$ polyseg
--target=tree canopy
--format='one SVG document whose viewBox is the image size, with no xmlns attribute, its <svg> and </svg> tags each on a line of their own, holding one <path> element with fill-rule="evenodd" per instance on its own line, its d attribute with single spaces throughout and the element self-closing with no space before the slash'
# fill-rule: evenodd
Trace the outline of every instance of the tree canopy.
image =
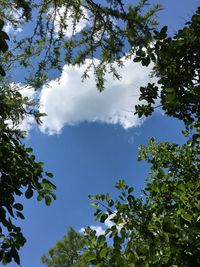
<svg viewBox="0 0 200 267">
<path fill-rule="evenodd" d="M 120 58 L 123 54 L 122 49 L 128 37 L 134 45 L 146 38 L 150 28 L 155 23 L 151 19 L 159 7 L 156 6 L 143 14 L 143 10 L 146 6 L 146 1 L 141 1 L 138 5 L 126 7 L 121 1 L 107 1 L 104 6 L 100 3 L 88 0 L 84 1 L 60 1 L 56 0 L 46 1 L 17 1 L 8 1 L 0 0 L 0 42 L 1 58 L 0 73 L 2 77 L 12 73 L 16 66 L 26 69 L 25 80 L 26 85 L 37 89 L 47 82 L 49 77 L 49 72 L 53 69 L 61 70 L 63 64 L 83 64 L 86 57 L 94 58 L 98 49 L 101 49 L 101 63 L 96 66 L 93 60 L 90 67 L 94 67 L 97 80 L 97 87 L 102 90 L 104 82 L 103 78 L 107 63 L 114 74 L 113 61 L 118 59 L 120 65 Z M 16 202 L 16 196 L 24 196 L 29 199 L 33 196 L 34 192 L 38 192 L 38 201 L 44 198 L 47 205 L 55 198 L 53 191 L 55 187 L 46 177 L 52 178 L 52 174 L 44 171 L 42 162 L 37 162 L 31 148 L 27 148 L 23 141 L 26 134 L 18 129 L 23 119 L 32 116 L 39 122 L 41 115 L 38 111 L 37 101 L 22 96 L 15 80 L 6 77 L 0 81 L 0 97 L 1 105 L 0 124 L 1 130 L 0 147 L 1 167 L 0 171 L 1 177 L 0 218 L 1 226 L 0 260 L 4 265 L 14 259 L 19 265 L 20 261 L 18 251 L 25 242 L 21 229 L 14 224 L 13 219 L 19 218 L 24 220 L 23 204 Z M 19 40 L 17 35 L 10 33 L 11 37 L 2 29 L 6 25 L 11 26 L 15 30 L 29 23 L 32 34 Z M 69 19 L 71 19 L 72 28 L 70 38 L 65 36 Z M 84 21 L 87 26 L 77 35 L 77 24 Z M 137 36 L 132 37 L 130 32 L 132 23 Z M 118 25 L 114 23 L 113 19 L 120 21 Z M 105 52 L 112 46 L 109 55 Z M 8 50 L 8 39 L 11 45 Z M 79 50 L 77 54 L 73 51 Z"/>
<path fill-rule="evenodd" d="M 123 60 L 133 60 L 145 66 L 153 65 L 152 75 L 158 78 L 157 84 L 148 84 L 140 88 L 140 98 L 144 103 L 135 107 L 135 113 L 141 116 L 150 116 L 156 107 L 155 102 L 159 100 L 160 106 L 166 114 L 184 122 L 186 142 L 182 145 L 165 142 L 159 144 L 152 138 L 149 143 L 149 147 L 140 147 L 139 159 L 143 159 L 151 164 L 150 177 L 144 190 L 145 197 L 136 199 L 132 193 L 133 189 L 127 186 L 123 180 L 118 182 L 117 187 L 121 192 L 117 200 L 110 199 L 109 194 L 90 197 L 98 207 L 95 216 L 102 223 L 112 214 L 113 226 L 106 231 L 105 235 L 97 236 L 95 232 L 88 228 L 85 233 L 88 241 L 84 256 L 87 263 L 99 266 L 198 266 L 200 250 L 199 231 L 199 137 L 200 126 L 199 117 L 200 107 L 199 90 L 200 71 L 199 67 L 200 59 L 200 7 L 187 24 L 173 36 L 168 35 L 166 26 L 159 31 L 156 27 L 155 15 L 160 8 L 159 4 L 149 7 L 147 0 L 142 0 L 136 5 L 126 5 L 120 0 L 108 0 L 103 4 L 99 1 L 88 0 L 82 1 L 63 0 L 35 1 L 8 1 L 0 0 L 0 41 L 1 59 L 0 74 L 4 76 L 18 65 L 26 69 L 25 82 L 37 90 L 51 78 L 53 69 L 61 71 L 64 64 L 83 64 L 88 57 L 92 62 L 83 74 L 83 78 L 87 78 L 89 67 L 95 72 L 97 89 L 103 90 L 105 85 L 105 72 L 111 72 L 114 78 L 120 78 L 120 71 L 116 67 L 123 67 Z M 13 218 L 24 218 L 22 204 L 15 201 L 16 196 L 32 197 L 34 192 L 38 192 L 38 200 L 45 199 L 46 205 L 50 204 L 55 187 L 46 177 L 52 178 L 52 173 L 44 172 L 42 162 L 37 162 L 31 148 L 27 148 L 23 143 L 24 134 L 16 128 L 25 116 L 33 115 L 38 122 L 40 117 L 36 102 L 22 96 L 18 89 L 3 77 L 0 81 L 0 98 L 1 104 L 0 125 L 1 129 L 0 140 L 1 173 L 0 216 L 1 229 L 0 260 L 4 265 L 13 259 L 20 264 L 18 250 L 26 242 L 20 228 L 13 224 Z M 8 49 L 8 36 L 3 30 L 2 18 L 16 29 L 26 24 L 32 29 L 31 35 L 19 40 L 18 35 L 12 37 L 12 48 Z M 112 246 L 108 245 L 108 237 L 112 242 Z"/>
<path fill-rule="evenodd" d="M 151 165 L 146 187 L 143 191 L 144 197 L 135 198 L 132 192 L 134 188 L 127 186 L 123 179 L 117 183 L 116 188 L 120 190 L 120 194 L 116 200 L 110 199 L 109 194 L 99 194 L 90 197 L 97 209 L 95 213 L 96 219 L 103 223 L 110 215 L 114 225 L 106 230 L 105 235 L 97 237 L 95 232 L 88 228 L 85 233 L 89 240 L 88 247 L 85 256 L 88 262 L 97 266 L 198 266 L 200 262 L 200 242 L 199 191 L 200 182 L 199 175 L 200 171 L 199 114 L 199 106 L 200 102 L 198 93 L 200 84 L 199 71 L 199 47 L 200 41 L 198 32 L 200 28 L 200 8 L 191 19 L 174 37 L 167 36 L 167 26 L 157 33 L 157 39 L 153 47 L 143 52 L 140 48 L 134 61 L 140 61 L 145 65 L 148 60 L 148 65 L 152 59 L 155 64 L 154 70 L 161 88 L 151 84 L 141 88 L 140 100 L 145 99 L 149 104 L 136 106 L 136 112 L 140 115 L 150 116 L 153 110 L 151 106 L 159 95 L 161 104 L 167 115 L 180 119 L 185 123 L 186 130 L 182 131 L 186 139 L 185 145 L 166 142 L 157 143 L 152 137 L 147 147 L 143 146 L 139 147 L 139 161 L 144 160 Z M 112 241 L 112 249 L 107 245 Z"/>
<path fill-rule="evenodd" d="M 42 263 L 43 263 L 50 267 L 88 267 L 88 265 L 82 256 L 84 248 L 86 247 L 87 243 L 87 241 L 85 237 L 79 233 L 75 231 L 71 226 L 63 238 L 63 239 L 57 242 L 54 248 L 49 249 L 49 250 L 47 255 L 43 255 L 41 259 Z"/>
<path fill-rule="evenodd" d="M 108 193 L 91 196 L 92 204 L 96 209 L 94 215 L 96 220 L 103 224 L 108 217 L 113 223 L 102 235 L 98 236 L 96 232 L 89 227 L 84 231 L 87 239 L 87 247 L 84 251 L 84 257 L 89 265 L 101 267 L 110 266 L 188 266 L 200 266 L 200 260 L 200 200 L 199 196 L 200 180 L 200 145 L 199 141 L 200 137 L 199 110 L 200 101 L 199 97 L 200 75 L 199 67 L 200 57 L 199 51 L 200 43 L 199 35 L 200 23 L 200 7 L 188 23 L 172 37 L 167 34 L 167 26 L 158 31 L 154 31 L 154 42 L 145 46 L 138 47 L 134 60 L 146 66 L 154 62 L 153 74 L 158 78 L 158 84 L 150 84 L 140 88 L 141 93 L 140 100 L 146 100 L 147 104 L 136 105 L 136 113 L 140 116 L 150 116 L 154 109 L 155 100 L 159 97 L 161 107 L 168 116 L 172 116 L 184 122 L 185 128 L 183 132 L 186 143 L 180 144 L 165 142 L 158 143 L 154 138 L 150 139 L 148 146 L 140 146 L 138 160 L 144 160 L 151 165 L 146 185 L 143 191 L 143 197 L 138 198 L 134 197 L 134 188 L 127 185 L 124 180 L 120 180 L 115 186 L 120 192 L 116 199 L 111 199 Z"/>
<path fill-rule="evenodd" d="M 140 99 L 145 100 L 146 104 L 136 106 L 135 111 L 139 116 L 150 115 L 156 107 L 155 103 L 158 98 L 162 108 L 167 115 L 176 117 L 188 124 L 193 121 L 192 114 L 197 117 L 199 113 L 199 97 L 198 93 L 199 83 L 199 8 L 189 22 L 173 36 L 168 35 L 166 26 L 159 30 L 157 28 L 156 14 L 161 9 L 160 5 L 149 6 L 148 0 L 142 0 L 134 5 L 127 5 L 124 1 L 118 0 L 113 1 L 107 0 L 104 4 L 100 1 L 87 0 L 83 1 L 60 1 L 56 0 L 46 1 L 14 1 L 13 5 L 8 6 L 7 2 L 2 1 L 1 12 L 4 12 L 5 20 L 17 28 L 28 22 L 30 26 L 30 35 L 22 38 L 13 38 L 13 49 L 5 53 L 5 61 L 12 63 L 6 64 L 8 68 L 15 63 L 25 68 L 27 73 L 26 78 L 28 84 L 38 88 L 53 77 L 52 70 L 62 71 L 63 64 L 77 65 L 84 64 L 86 59 L 91 59 L 83 75 L 83 79 L 88 77 L 89 69 L 93 69 L 96 79 L 97 88 L 103 91 L 105 84 L 105 72 L 111 72 L 114 78 L 120 79 L 120 69 L 123 65 L 124 59 L 139 62 L 145 66 L 154 66 L 152 75 L 158 78 L 158 84 L 149 84 L 141 87 Z M 21 12 L 17 20 L 15 13 L 20 8 Z M 177 72 L 179 72 L 179 78 L 177 78 Z"/>
<path fill-rule="evenodd" d="M 39 0 L 41 1 L 22 1 L 27 5 L 19 4 L 17 0 L 10 6 L 3 1 L 1 9 L 4 14 L 5 20 L 14 25 L 16 29 L 28 21 L 30 25 L 30 35 L 20 39 L 16 38 L 14 48 L 6 54 L 6 61 L 15 62 L 20 63 L 21 67 L 25 67 L 27 71 L 31 69 L 31 76 L 27 76 L 29 84 L 39 87 L 48 80 L 53 69 L 62 70 L 63 64 L 83 64 L 87 58 L 91 58 L 91 63 L 83 75 L 86 79 L 88 75 L 88 69 L 93 68 L 96 78 L 96 84 L 99 90 L 104 89 L 104 81 L 105 72 L 109 71 L 113 73 L 114 77 L 120 78 L 115 66 L 116 62 L 119 66 L 123 65 L 122 57 L 129 57 L 134 54 L 136 47 L 147 45 L 152 39 L 152 31 L 156 26 L 155 16 L 156 12 L 160 9 L 159 5 L 149 7 L 147 0 L 142 0 L 135 4 L 128 5 L 120 0 L 111 1 L 107 0 L 103 5 L 102 1 L 87 0 L 83 1 L 76 1 L 72 0 L 64 1 L 53 0 L 47 1 Z M 16 22 L 16 11 L 21 6 L 23 13 Z M 97 63 L 97 56 L 100 61 Z M 33 18 L 32 14 L 38 18 Z"/>
<path fill-rule="evenodd" d="M 17 226 L 15 219 L 24 219 L 23 210 L 23 206 L 18 199 L 18 196 L 24 196 L 28 199 L 32 198 L 34 192 L 38 192 L 38 200 L 42 200 L 44 198 L 47 205 L 50 205 L 52 198 L 55 198 L 54 192 L 55 187 L 49 180 L 53 175 L 48 172 L 44 172 L 42 162 L 37 162 L 35 157 L 32 153 L 32 148 L 26 147 L 22 140 L 25 138 L 25 133 L 18 128 L 23 119 L 29 116 L 33 116 L 37 122 L 40 122 L 40 118 L 41 114 L 38 111 L 36 102 L 27 97 L 23 97 L 19 90 L 19 86 L 10 83 L 1 77 L 0 78 L 0 261 L 4 265 L 10 262 L 13 258 L 16 263 L 20 264 L 20 259 L 17 251 L 23 246 L 26 240 L 22 233 L 21 228 Z M 1 19 L 0 22 L 0 45 L 1 55 L 8 50 L 7 40 L 9 40 L 8 35 L 2 30 L 4 23 Z M 6 74 L 2 64 L 0 67 L 0 75 L 5 76 Z"/>
</svg>

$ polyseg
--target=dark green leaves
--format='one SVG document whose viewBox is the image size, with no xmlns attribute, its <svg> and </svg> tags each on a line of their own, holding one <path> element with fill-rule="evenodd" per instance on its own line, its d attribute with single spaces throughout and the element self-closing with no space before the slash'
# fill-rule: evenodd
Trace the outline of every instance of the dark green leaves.
<svg viewBox="0 0 200 267">
<path fill-rule="evenodd" d="M 6 42 L 5 40 L 4 42 L 4 35 L 3 37 L 2 32 L 0 32 L 0 50 L 4 53 L 8 50 L 8 46 Z"/>
<path fill-rule="evenodd" d="M 45 173 L 49 178 L 53 178 L 53 174 L 49 172 L 45 172 Z"/>
<path fill-rule="evenodd" d="M 159 31 L 161 32 L 155 31 L 154 30 L 155 38 L 158 40 L 162 40 L 166 38 L 167 36 L 167 32 L 168 28 L 169 27 L 165 26 Z"/>
<path fill-rule="evenodd" d="M 24 210 L 23 209 L 23 205 L 19 203 L 17 203 L 13 205 L 14 208 L 20 211 Z"/>
<path fill-rule="evenodd" d="M 36 157 L 32 153 L 32 148 L 27 148 L 23 143 L 24 134 L 19 130 L 17 130 L 19 124 L 23 118 L 34 113 L 36 109 L 32 101 L 27 98 L 23 98 L 16 85 L 11 86 L 2 80 L 0 84 L 0 101 L 1 105 L 0 114 L 0 163 L 1 175 L 0 198 L 0 235 L 1 233 L 0 251 L 2 255 L 0 261 L 5 264 L 13 260 L 19 263 L 19 259 L 18 250 L 24 245 L 25 241 L 20 228 L 15 226 L 15 222 L 19 219 L 25 219 L 23 212 L 23 206 L 20 202 L 19 197 L 23 195 L 30 200 L 35 192 L 39 193 L 41 200 L 45 198 L 46 205 L 50 205 L 51 199 L 55 199 L 55 195 L 53 193 L 55 189 L 55 185 L 46 178 L 46 176 L 52 177 L 52 175 L 48 173 L 45 175 L 43 168 L 43 163 L 36 161 Z M 7 121 L 11 121 L 15 127 L 11 128 L 7 123 Z M 18 202 L 15 203 L 16 196 L 18 196 Z M 34 110 L 29 112 L 28 110 Z"/>
<path fill-rule="evenodd" d="M 2 67 L 1 65 L 0 67 L 0 74 L 1 76 L 5 76 L 6 74 L 3 68 Z"/>
<path fill-rule="evenodd" d="M 96 254 L 94 252 L 90 251 L 84 254 L 84 259 L 85 257 L 86 261 L 90 262 L 96 259 Z"/>
<path fill-rule="evenodd" d="M 9 40 L 9 36 L 3 31 L 2 32 L 3 25 L 4 27 L 4 23 L 0 18 L 0 52 L 4 53 L 8 50 L 8 46 L 6 40 Z M 2 66 L 0 64 L 0 74 L 1 76 L 5 76 L 6 74 Z"/>
<path fill-rule="evenodd" d="M 51 202 L 51 197 L 49 196 L 45 196 L 45 204 L 48 206 L 50 206 Z"/>
<path fill-rule="evenodd" d="M 107 218 L 108 218 L 108 214 L 102 214 L 102 216 L 100 218 L 100 222 L 104 223 Z"/>
<path fill-rule="evenodd" d="M 25 193 L 25 197 L 28 199 L 32 198 L 33 194 L 33 190 L 30 188 L 28 188 Z"/>
</svg>

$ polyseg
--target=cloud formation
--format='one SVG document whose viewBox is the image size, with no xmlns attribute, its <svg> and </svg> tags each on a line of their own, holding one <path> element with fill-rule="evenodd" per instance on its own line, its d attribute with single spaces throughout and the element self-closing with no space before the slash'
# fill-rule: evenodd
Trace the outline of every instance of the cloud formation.
<svg viewBox="0 0 200 267">
<path fill-rule="evenodd" d="M 123 79 L 117 80 L 113 80 L 112 74 L 107 74 L 106 77 L 107 82 L 104 91 L 100 93 L 95 87 L 95 78 L 92 71 L 89 72 L 90 78 L 82 82 L 81 77 L 90 60 L 87 60 L 85 64 L 79 67 L 64 66 L 60 79 L 52 80 L 48 86 L 43 86 L 40 98 L 40 111 L 49 115 L 43 118 L 43 123 L 40 129 L 42 132 L 50 134 L 59 134 L 65 125 L 75 125 L 85 121 L 90 122 L 98 122 L 116 125 L 116 124 L 120 125 L 125 129 L 140 125 L 142 121 L 138 117 L 134 115 L 134 106 L 139 103 L 139 87 L 145 84 L 151 80 L 149 76 L 150 69 L 142 66 L 138 63 L 134 63 L 133 61 L 124 61 L 124 67 L 119 71 Z"/>
</svg>

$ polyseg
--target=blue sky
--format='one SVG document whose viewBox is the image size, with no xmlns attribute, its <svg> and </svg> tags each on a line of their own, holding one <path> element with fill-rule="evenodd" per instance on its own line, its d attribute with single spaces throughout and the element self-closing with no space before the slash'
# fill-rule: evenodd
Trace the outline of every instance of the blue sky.
<svg viewBox="0 0 200 267">
<path fill-rule="evenodd" d="M 159 111 L 142 123 L 129 111 L 130 105 L 137 103 L 137 99 L 132 95 L 137 94 L 138 85 L 145 84 L 148 79 L 148 70 L 141 69 L 139 75 L 136 70 L 140 67 L 128 65 L 124 73 L 132 78 L 123 80 L 118 83 L 113 83 L 109 80 L 108 90 L 103 96 L 96 92 L 93 80 L 87 81 L 85 86 L 78 81 L 80 77 L 80 70 L 72 72 L 69 68 L 63 71 L 63 84 L 59 85 L 56 81 L 52 84 L 53 92 L 44 87 L 41 104 L 50 117 L 45 120 L 41 129 L 33 127 L 29 134 L 27 144 L 33 148 L 38 160 L 45 162 L 45 169 L 54 173 L 54 182 L 57 187 L 57 199 L 50 207 L 46 207 L 43 202 L 38 202 L 34 199 L 24 202 L 26 220 L 18 222 L 27 239 L 27 244 L 20 250 L 21 266 L 26 267 L 42 267 L 40 260 L 41 255 L 54 245 L 56 241 L 62 238 L 70 225 L 78 230 L 89 225 L 97 225 L 93 216 L 94 208 L 90 207 L 90 202 L 87 196 L 91 194 L 108 192 L 114 196 L 117 192 L 114 187 L 115 183 L 121 178 L 125 179 L 127 183 L 135 188 L 135 194 L 140 196 L 140 190 L 144 186 L 148 171 L 148 167 L 144 162 L 137 163 L 138 145 L 147 144 L 150 137 L 153 136 L 159 141 L 167 140 L 173 142 L 179 142 L 184 141 L 180 133 L 183 125 L 175 120 L 164 116 Z M 200 2 L 195 0 L 173 1 L 163 0 L 159 2 L 164 6 L 164 10 L 159 13 L 159 20 L 161 25 L 169 25 L 169 30 L 171 34 L 188 20 Z M 16 267 L 16 263 L 10 263 L 9 267 Z"/>
</svg>

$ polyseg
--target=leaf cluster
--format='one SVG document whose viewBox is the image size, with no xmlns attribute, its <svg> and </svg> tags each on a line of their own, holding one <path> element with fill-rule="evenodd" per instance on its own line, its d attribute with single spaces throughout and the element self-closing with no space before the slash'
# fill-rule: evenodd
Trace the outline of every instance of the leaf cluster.
<svg viewBox="0 0 200 267">
<path fill-rule="evenodd" d="M 9 37 L 2 29 L 4 25 L 4 21 L 0 19 L 0 55 L 1 55 L 7 51 L 8 49 L 7 39 L 8 41 L 9 39 Z M 0 67 L 0 74 L 1 76 L 5 76 L 6 74 L 1 64 Z"/>
<path fill-rule="evenodd" d="M 145 87 L 140 87 L 140 100 L 145 100 L 148 104 L 138 105 L 136 107 L 136 114 L 140 115 L 138 117 L 151 115 L 155 108 L 155 102 L 158 99 L 165 113 L 169 116 L 175 117 L 184 122 L 187 127 L 191 126 L 194 121 L 199 121 L 200 113 L 200 100 L 199 96 L 200 82 L 200 53 L 199 49 L 200 43 L 200 8 L 198 8 L 196 12 L 192 17 L 190 21 L 186 23 L 184 27 L 171 37 L 167 33 L 167 26 L 163 27 L 160 31 L 154 31 L 154 42 L 144 50 L 144 48 L 141 48 L 136 52 L 137 56 L 134 61 L 140 62 L 147 67 L 152 61 L 154 64 L 153 73 L 158 79 L 158 84 L 149 84 Z"/>
<path fill-rule="evenodd" d="M 83 1 L 61 1 L 55 0 L 45 1 L 42 0 L 38 1 L 33 1 L 32 8 L 32 12 L 37 14 L 36 24 L 32 25 L 34 29 L 32 34 L 20 40 L 16 40 L 15 48 L 11 53 L 7 53 L 6 58 L 11 62 L 18 63 L 23 67 L 30 69 L 35 68 L 28 80 L 29 83 L 34 84 L 34 86 L 39 87 L 48 80 L 48 72 L 52 69 L 61 71 L 64 64 L 78 65 L 84 64 L 86 59 L 91 59 L 90 63 L 83 74 L 83 78 L 88 77 L 90 68 L 94 71 L 96 79 L 96 85 L 99 90 L 103 90 L 105 79 L 105 73 L 110 71 L 116 79 L 120 77 L 116 69 L 116 65 L 121 66 L 123 65 L 122 57 L 126 56 L 126 52 L 129 51 L 129 56 L 133 55 L 136 47 L 146 45 L 152 40 L 152 30 L 156 28 L 155 15 L 160 8 L 159 4 L 149 8 L 147 0 L 142 0 L 134 5 L 126 5 L 120 0 L 111 1 L 107 0 L 103 5 L 102 1 L 87 0 Z M 81 31 L 77 30 L 77 26 L 80 22 L 86 25 Z M 71 31 L 70 37 L 66 32 Z M 97 56 L 99 61 L 94 60 Z"/>
<path fill-rule="evenodd" d="M 88 248 L 85 257 L 88 263 L 98 266 L 198 266 L 200 262 L 199 254 L 200 250 L 200 239 L 199 194 L 200 182 L 199 177 L 200 169 L 199 160 L 200 148 L 199 144 L 190 142 L 183 145 L 171 144 L 167 142 L 161 143 L 156 143 L 154 139 L 151 139 L 147 147 L 140 147 L 139 160 L 143 159 L 151 164 L 150 177 L 148 178 L 146 187 L 143 191 L 144 197 L 139 198 L 135 198 L 132 192 L 134 188 L 127 186 L 124 180 L 120 180 L 116 185 L 116 188 L 121 191 L 116 200 L 110 199 L 109 195 L 97 195 L 91 198 L 97 207 L 95 214 L 96 219 L 102 223 L 110 216 L 113 225 L 106 230 L 104 235 L 98 237 L 95 232 L 90 229 L 86 232 L 89 240 Z"/>
<path fill-rule="evenodd" d="M 86 238 L 82 235 L 77 232 L 71 227 L 67 230 L 67 234 L 63 237 L 63 239 L 57 242 L 53 248 L 49 249 L 47 255 L 43 255 L 41 258 L 42 263 L 45 264 L 50 267 L 62 267 L 60 266 L 67 267 L 88 267 L 88 265 L 84 259 L 82 257 L 83 251 L 86 246 L 87 242 Z"/>
<path fill-rule="evenodd" d="M 25 244 L 26 240 L 22 233 L 21 228 L 17 227 L 15 223 L 16 219 L 24 219 L 23 210 L 23 205 L 15 199 L 24 195 L 28 199 L 33 197 L 34 192 L 38 192 L 38 200 L 42 200 L 44 197 L 46 205 L 50 205 L 52 198 L 55 199 L 55 196 L 53 192 L 56 186 L 47 179 L 52 178 L 52 174 L 48 172 L 44 173 L 42 162 L 37 162 L 35 157 L 32 153 L 32 148 L 27 147 L 22 143 L 26 133 L 19 130 L 19 126 L 22 121 L 29 116 L 34 116 L 37 122 L 40 122 L 40 116 L 43 115 L 39 113 L 37 107 L 37 102 L 26 97 L 23 97 L 19 90 L 18 86 L 9 83 L 1 77 L 0 84 L 0 262 L 5 265 L 13 260 L 20 265 L 20 260 L 18 252 L 20 248 Z M 8 46 L 6 40 L 9 40 L 8 34 L 1 30 L 4 25 L 3 21 L 0 19 L 0 56 L 8 50 Z M 0 72 L 1 76 L 5 76 L 5 72 L 2 66 L 0 66 Z"/>
<path fill-rule="evenodd" d="M 148 116 L 152 114 L 155 108 L 155 104 L 158 99 L 165 113 L 184 122 L 186 128 L 183 132 L 187 140 L 183 145 L 167 142 L 156 143 L 155 138 L 151 138 L 147 147 L 140 146 L 138 161 L 144 160 L 151 165 L 149 175 L 146 186 L 141 197 L 137 198 L 133 195 L 134 189 L 126 184 L 124 180 L 120 180 L 115 186 L 120 192 L 116 199 L 112 199 L 109 194 L 98 194 L 94 196 L 89 196 L 96 210 L 94 214 L 97 221 L 104 224 L 109 219 L 113 224 L 105 230 L 105 234 L 98 236 L 96 232 L 89 227 L 85 230 L 85 236 L 87 240 L 87 246 L 84 251 L 83 257 L 89 266 L 105 267 L 110 266 L 116 267 L 163 266 L 200 266 L 200 192 L 200 151 L 199 92 L 199 49 L 200 41 L 199 36 L 200 11 L 199 7 L 188 23 L 172 37 L 168 36 L 166 26 L 159 31 L 153 31 L 152 40 L 147 32 L 146 41 L 136 45 L 134 62 L 140 62 L 144 67 L 154 62 L 154 70 L 153 75 L 159 79 L 157 84 L 149 84 L 140 88 L 140 99 L 148 103 L 136 106 L 136 113 L 140 116 Z M 109 55 L 112 51 L 112 47 L 107 52 L 105 58 L 109 60 Z M 111 16 L 117 16 L 113 10 L 109 10 Z M 138 16 L 132 8 L 128 10 L 134 13 L 134 18 Z M 103 77 L 104 73 L 100 71 L 97 76 Z M 134 26 L 130 27 L 130 32 L 134 32 Z M 129 41 L 132 45 L 132 40 L 131 34 Z M 103 81 L 99 87 L 102 88 Z M 111 3 L 120 3 L 116 1 Z"/>
<path fill-rule="evenodd" d="M 15 225 L 15 219 L 24 219 L 23 210 L 23 205 L 15 200 L 17 196 L 22 197 L 23 195 L 28 199 L 33 197 L 34 192 L 38 192 L 38 200 L 45 199 L 46 204 L 49 205 L 51 201 L 55 196 L 53 192 L 56 187 L 45 177 L 52 177 L 52 173 L 44 173 L 42 162 L 37 162 L 35 157 L 32 153 L 32 149 L 25 146 L 22 141 L 25 135 L 17 127 L 22 119 L 27 116 L 26 112 L 31 113 L 31 111 L 26 111 L 25 107 L 28 102 L 28 98 L 23 98 L 19 91 L 14 90 L 10 85 L 1 84 L 0 93 L 0 103 L 1 107 L 0 112 L 0 240 L 0 260 L 4 265 L 14 259 L 19 264 L 18 250 L 24 245 L 25 239 L 20 228 Z"/>
</svg>

